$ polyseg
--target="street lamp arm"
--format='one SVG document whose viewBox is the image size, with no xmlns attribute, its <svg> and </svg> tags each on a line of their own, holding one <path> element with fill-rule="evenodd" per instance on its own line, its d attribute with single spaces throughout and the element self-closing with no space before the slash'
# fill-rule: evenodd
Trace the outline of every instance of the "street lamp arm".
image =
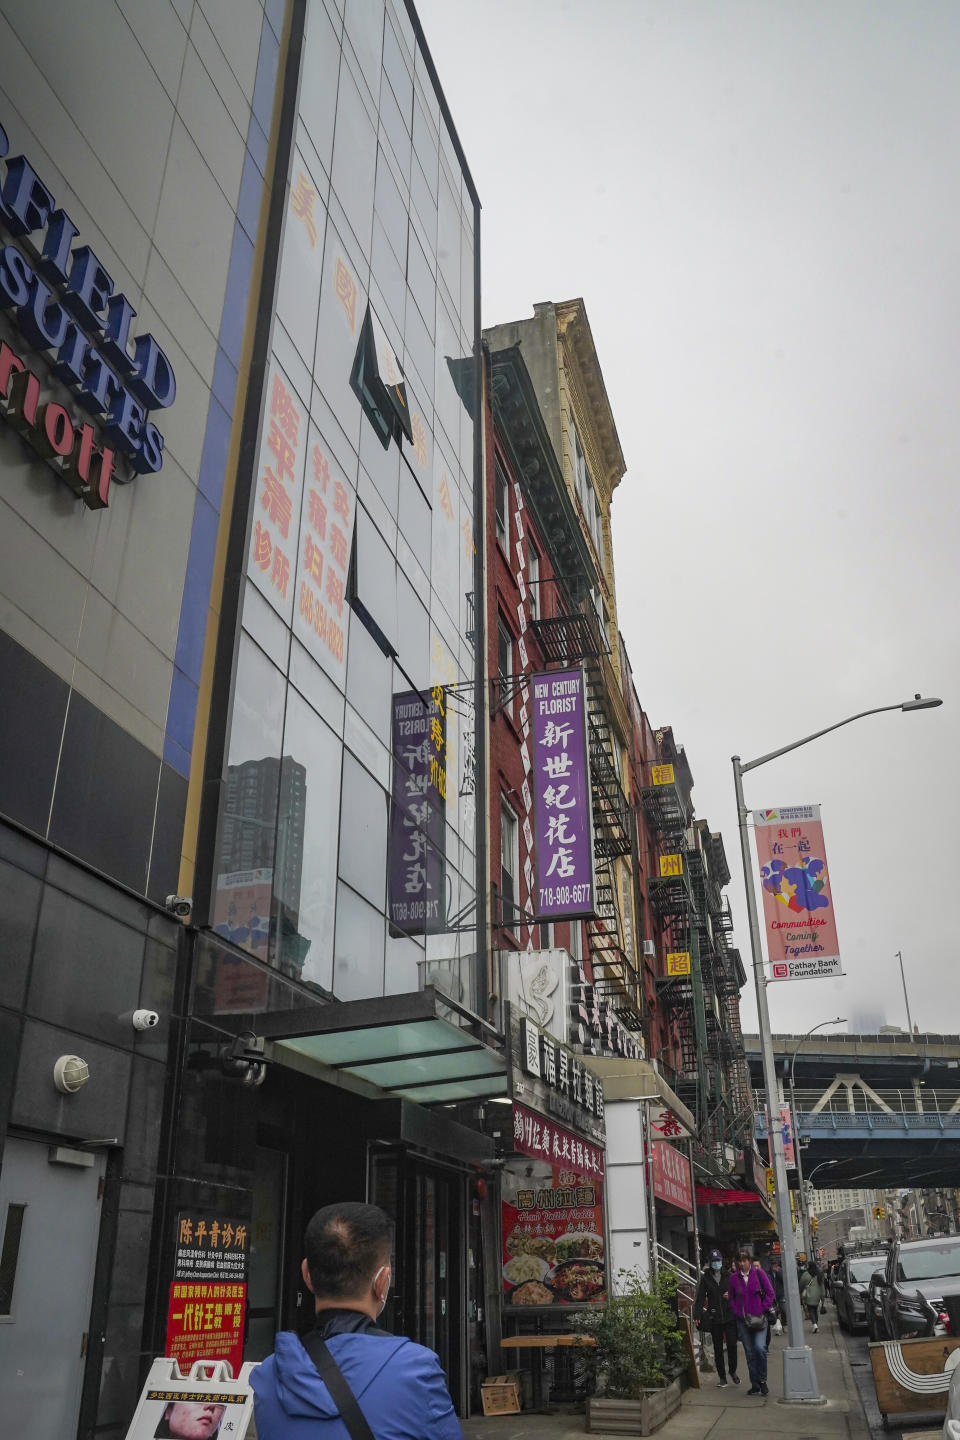
<svg viewBox="0 0 960 1440">
<path fill-rule="evenodd" d="M 855 714 L 795 741 L 747 762 L 738 764 L 741 774 L 745 773 L 829 733 L 865 717 L 888 711 L 923 708 L 932 708 L 942 703 L 939 699 L 931 698 L 921 700 L 919 695 L 914 700 L 870 709 Z"/>
</svg>

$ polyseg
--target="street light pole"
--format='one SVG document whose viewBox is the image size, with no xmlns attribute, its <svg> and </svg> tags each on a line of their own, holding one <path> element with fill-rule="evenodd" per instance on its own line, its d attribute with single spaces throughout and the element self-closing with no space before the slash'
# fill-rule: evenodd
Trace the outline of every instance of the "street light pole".
<svg viewBox="0 0 960 1440">
<path fill-rule="evenodd" d="M 902 951 L 895 952 L 899 961 L 908 1023 L 908 1034 L 912 1037 L 913 1033 L 913 1029 L 910 1011 L 909 1002 L 902 956 Z"/>
<path fill-rule="evenodd" d="M 802 1161 L 802 1153 L 795 1099 L 794 1076 L 797 1056 L 800 1050 L 813 1033 L 824 1027 L 845 1023 L 845 1017 L 839 1017 L 821 1022 L 809 1029 L 794 1049 L 789 1068 L 789 1083 L 791 1118 L 798 1182 L 798 1196 L 801 1214 L 801 1236 L 808 1261 L 812 1257 L 812 1240 L 810 1230 L 810 1222 L 805 1190 Z"/>
<path fill-rule="evenodd" d="M 784 1400 L 799 1402 L 816 1402 L 821 1399 L 811 1348 L 804 1345 L 803 1324 L 782 1132 L 779 1122 L 779 1099 L 767 996 L 767 982 L 764 970 L 747 826 L 747 810 L 744 802 L 742 778 L 743 770 L 739 757 L 734 755 L 733 764 L 739 831 L 758 1012 L 758 1023 L 768 1118 L 768 1149 L 774 1180 L 774 1194 L 781 1251 L 781 1267 L 787 1311 L 788 1345 L 784 1353 Z"/>
<path fill-rule="evenodd" d="M 849 717 L 743 764 L 738 756 L 732 757 L 739 832 L 758 1013 L 758 1023 L 768 1115 L 768 1145 L 774 1177 L 776 1210 L 781 1249 L 781 1264 L 787 1305 L 788 1345 L 784 1353 L 784 1401 L 815 1403 L 821 1399 L 811 1348 L 803 1344 L 803 1326 L 796 1266 L 796 1250 L 791 1219 L 782 1131 L 776 1122 L 779 1117 L 779 1101 L 761 941 L 747 825 L 747 812 L 743 792 L 743 774 L 855 720 L 886 711 L 932 708 L 943 702 L 936 698 L 922 698 L 919 694 L 911 701 L 871 709 Z"/>
</svg>

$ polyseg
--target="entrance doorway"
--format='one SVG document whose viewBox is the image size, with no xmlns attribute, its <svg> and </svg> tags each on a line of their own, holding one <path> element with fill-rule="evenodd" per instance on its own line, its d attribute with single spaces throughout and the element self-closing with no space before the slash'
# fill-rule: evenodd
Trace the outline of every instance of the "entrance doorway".
<svg viewBox="0 0 960 1440">
<path fill-rule="evenodd" d="M 0 1184 L 0 1389 L 3 1399 L 3 1430 L 19 1440 L 41 1440 L 77 1434 L 100 1221 L 100 1203 L 106 1156 L 9 1137 L 4 1148 Z"/>
<path fill-rule="evenodd" d="M 455 1169 L 439 1166 L 402 1149 L 374 1150 L 371 1157 L 371 1199 L 395 1219 L 393 1269 L 394 1283 L 383 1320 L 386 1328 L 423 1344 L 438 1354 L 457 1413 L 466 1414 L 469 1370 L 468 1341 L 468 1252 L 466 1205 L 466 1176 Z"/>
</svg>

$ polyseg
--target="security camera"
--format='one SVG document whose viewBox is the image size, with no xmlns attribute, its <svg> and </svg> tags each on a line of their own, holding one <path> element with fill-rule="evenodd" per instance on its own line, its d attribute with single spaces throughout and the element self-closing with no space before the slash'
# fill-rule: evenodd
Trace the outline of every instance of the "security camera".
<svg viewBox="0 0 960 1440">
<path fill-rule="evenodd" d="M 132 1013 L 131 1020 L 134 1029 L 138 1031 L 144 1031 L 149 1030 L 157 1026 L 160 1018 L 157 1012 L 147 1009 L 137 1009 Z"/>
<path fill-rule="evenodd" d="M 164 904 L 167 911 L 181 919 L 185 919 L 190 916 L 193 905 L 192 898 L 171 894 L 166 897 Z"/>
</svg>

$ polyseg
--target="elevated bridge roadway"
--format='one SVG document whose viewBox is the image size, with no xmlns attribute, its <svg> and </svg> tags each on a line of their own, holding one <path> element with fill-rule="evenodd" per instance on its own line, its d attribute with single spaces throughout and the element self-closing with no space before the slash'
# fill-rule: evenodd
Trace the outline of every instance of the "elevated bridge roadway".
<svg viewBox="0 0 960 1440">
<path fill-rule="evenodd" d="M 805 1177 L 822 1165 L 814 1181 L 817 1188 L 856 1187 L 960 1186 L 960 1035 L 824 1035 L 819 1033 L 802 1042 L 802 1036 L 780 1035 L 774 1037 L 775 1056 L 785 1102 L 789 1100 L 789 1077 L 793 1070 L 798 1133 L 803 1150 Z M 758 1037 L 743 1037 L 754 1090 L 755 1133 L 762 1150 L 766 1148 L 767 1128 Z"/>
</svg>

